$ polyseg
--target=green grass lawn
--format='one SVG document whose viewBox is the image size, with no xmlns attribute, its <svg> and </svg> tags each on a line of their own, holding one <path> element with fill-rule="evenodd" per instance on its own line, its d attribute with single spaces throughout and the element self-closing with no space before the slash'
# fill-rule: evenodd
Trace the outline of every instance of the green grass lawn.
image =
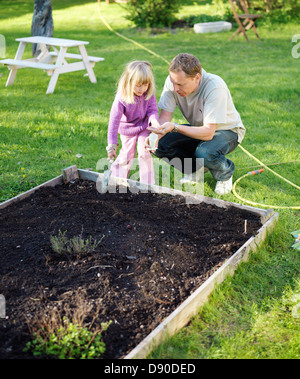
<svg viewBox="0 0 300 379">
<path fill-rule="evenodd" d="M 61 174 L 63 168 L 75 164 L 80 168 L 96 168 L 97 161 L 105 156 L 106 138 L 110 109 L 115 93 L 117 81 L 126 63 L 134 59 L 142 59 L 151 61 L 156 81 L 158 99 L 169 68 L 164 60 L 115 35 L 101 21 L 96 1 L 73 0 L 53 1 L 54 37 L 89 41 L 88 54 L 105 58 L 104 62 L 97 63 L 94 70 L 99 82 L 92 84 L 82 71 L 59 76 L 54 94 L 46 95 L 49 78 L 42 70 L 20 70 L 13 86 L 5 88 L 8 72 L 7 68 L 0 66 L 0 164 L 0 202 L 5 200 Z M 250 44 L 242 36 L 228 42 L 231 32 L 196 34 L 191 30 L 153 34 L 150 30 L 142 31 L 135 29 L 125 18 L 125 10 L 118 4 L 107 4 L 101 1 L 101 13 L 114 30 L 139 43 L 169 61 L 180 52 L 188 52 L 198 56 L 205 70 L 220 75 L 227 83 L 247 130 L 242 146 L 273 170 L 299 186 L 300 151 L 299 143 L 300 97 L 299 74 L 300 60 L 292 57 L 292 36 L 300 33 L 297 23 L 271 25 L 262 23 L 259 27 L 260 42 L 250 30 Z M 153 353 L 151 357 L 162 358 L 300 358 L 300 318 L 294 312 L 300 300 L 299 252 L 291 248 L 293 239 L 290 233 L 300 227 L 299 210 L 279 210 L 279 221 L 274 231 L 257 253 L 239 268 L 233 278 L 229 278 L 215 290 L 210 300 L 188 326 Z M 235 188 L 239 195 L 254 202 L 289 207 L 300 206 L 299 191 L 267 171 L 260 175 L 246 178 Z M 6 37 L 6 58 L 14 58 L 18 45 L 16 38 L 30 36 L 33 7 L 33 0 L 14 1 L 2 0 L 0 4 L 0 33 Z M 259 165 L 238 147 L 230 156 L 236 164 L 234 180 Z M 186 1 L 178 16 L 200 13 L 215 14 L 218 10 L 202 2 Z M 205 196 L 214 197 L 214 180 L 208 172 L 205 176 Z M 231 193 L 221 198 L 232 202 L 241 202 Z M 184 122 L 180 114 L 176 113 L 177 122 Z M 28 58 L 31 53 L 29 47 L 25 54 Z"/>
</svg>

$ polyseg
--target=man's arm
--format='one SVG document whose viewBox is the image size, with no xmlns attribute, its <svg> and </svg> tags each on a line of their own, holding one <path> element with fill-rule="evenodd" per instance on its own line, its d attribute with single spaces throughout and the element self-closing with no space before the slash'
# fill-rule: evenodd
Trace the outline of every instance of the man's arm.
<svg viewBox="0 0 300 379">
<path fill-rule="evenodd" d="M 178 132 L 189 137 L 193 138 L 206 141 L 210 140 L 213 138 L 217 125 L 218 124 L 206 124 L 203 126 L 196 126 L 178 125 L 177 133 Z M 148 127 L 147 129 L 152 132 L 158 134 L 160 138 L 169 132 L 172 132 L 174 128 L 174 123 L 171 122 L 172 117 L 174 112 L 168 112 L 162 109 L 159 118 L 159 122 L 161 126 L 158 128 L 154 128 Z"/>
<path fill-rule="evenodd" d="M 217 124 L 206 124 L 203 126 L 196 126 L 178 125 L 177 132 L 192 138 L 207 141 L 211 140 L 214 136 L 215 131 L 217 126 Z M 163 128 L 165 128 L 166 132 L 173 131 L 174 127 L 174 123 L 168 122 L 160 126 Z"/>
<path fill-rule="evenodd" d="M 195 139 L 203 140 L 204 141 L 208 141 L 212 139 L 216 130 L 217 124 L 206 124 L 203 126 L 196 126 L 178 125 L 177 132 Z M 162 125 L 158 128 L 152 128 L 150 127 L 146 129 L 159 135 L 160 138 L 169 132 L 172 132 L 174 129 L 174 123 L 170 121 L 172 117 L 172 113 L 164 111 L 162 111 L 158 122 Z"/>
<path fill-rule="evenodd" d="M 168 112 L 162 109 L 159 117 L 159 121 L 160 125 L 161 125 L 167 122 L 171 122 L 172 117 L 173 113 L 174 112 Z"/>
</svg>

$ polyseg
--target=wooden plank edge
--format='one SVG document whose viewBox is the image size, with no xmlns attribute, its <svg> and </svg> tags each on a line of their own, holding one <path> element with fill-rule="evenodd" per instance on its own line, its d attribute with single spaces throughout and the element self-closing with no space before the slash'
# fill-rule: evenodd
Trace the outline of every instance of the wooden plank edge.
<svg viewBox="0 0 300 379">
<path fill-rule="evenodd" d="M 63 180 L 65 184 L 71 181 L 73 181 L 79 178 L 79 175 L 78 170 L 76 165 L 72 165 L 62 170 L 62 172 Z"/>
<path fill-rule="evenodd" d="M 278 218 L 278 214 L 276 212 L 259 230 L 256 236 L 252 237 L 207 280 L 194 292 L 174 311 L 159 325 L 127 355 L 122 359 L 145 359 L 151 352 L 155 348 L 167 338 L 172 336 L 185 326 L 199 311 L 202 306 L 207 302 L 216 285 L 222 283 L 228 275 L 232 275 L 242 261 L 247 261 L 248 258 L 251 251 L 254 253 L 264 240 L 268 232 L 270 232 Z"/>
<path fill-rule="evenodd" d="M 57 185 L 65 183 L 75 179 L 79 177 L 78 172 L 76 165 L 74 165 L 62 170 L 62 175 L 56 177 L 35 187 L 8 200 L 1 203 L 0 204 L 0 209 L 3 209 L 10 205 L 14 203 L 22 200 L 28 197 L 38 190 L 39 189 L 43 187 L 53 187 Z"/>
<path fill-rule="evenodd" d="M 63 184 L 63 176 L 61 175 L 41 184 L 35 187 L 8 200 L 1 203 L 0 204 L 0 209 L 3 209 L 12 204 L 20 201 L 28 197 L 38 190 L 39 189 L 43 187 L 47 187 L 48 186 L 53 187 L 59 184 Z"/>
</svg>

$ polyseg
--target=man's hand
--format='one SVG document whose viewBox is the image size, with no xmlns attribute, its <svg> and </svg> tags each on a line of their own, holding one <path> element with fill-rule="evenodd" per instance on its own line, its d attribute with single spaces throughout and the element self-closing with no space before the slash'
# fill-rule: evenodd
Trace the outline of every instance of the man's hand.
<svg viewBox="0 0 300 379">
<path fill-rule="evenodd" d="M 152 119 L 151 122 L 151 127 L 155 128 L 159 128 L 160 126 L 160 124 L 158 120 L 156 119 Z"/>
<path fill-rule="evenodd" d="M 174 123 L 170 122 L 165 122 L 165 123 L 155 128 L 154 128 L 151 126 L 150 126 L 146 129 L 154 133 L 159 135 L 161 139 L 161 137 L 162 137 L 169 132 L 171 132 L 174 128 Z"/>
</svg>

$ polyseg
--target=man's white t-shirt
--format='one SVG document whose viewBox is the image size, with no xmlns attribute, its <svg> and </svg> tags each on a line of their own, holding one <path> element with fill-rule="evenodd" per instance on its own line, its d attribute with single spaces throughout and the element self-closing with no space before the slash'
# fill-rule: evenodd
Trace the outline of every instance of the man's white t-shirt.
<svg viewBox="0 0 300 379">
<path fill-rule="evenodd" d="M 231 130 L 238 134 L 238 142 L 241 143 L 246 131 L 239 114 L 234 106 L 230 92 L 226 84 L 222 78 L 216 75 L 208 73 L 202 68 L 201 80 L 197 91 L 192 93 L 185 97 L 182 97 L 175 92 L 174 88 L 169 76 L 167 77 L 162 94 L 159 101 L 158 107 L 168 112 L 174 113 L 176 106 L 178 106 L 182 114 L 191 126 L 202 126 L 205 124 L 218 124 L 216 130 Z"/>
</svg>

